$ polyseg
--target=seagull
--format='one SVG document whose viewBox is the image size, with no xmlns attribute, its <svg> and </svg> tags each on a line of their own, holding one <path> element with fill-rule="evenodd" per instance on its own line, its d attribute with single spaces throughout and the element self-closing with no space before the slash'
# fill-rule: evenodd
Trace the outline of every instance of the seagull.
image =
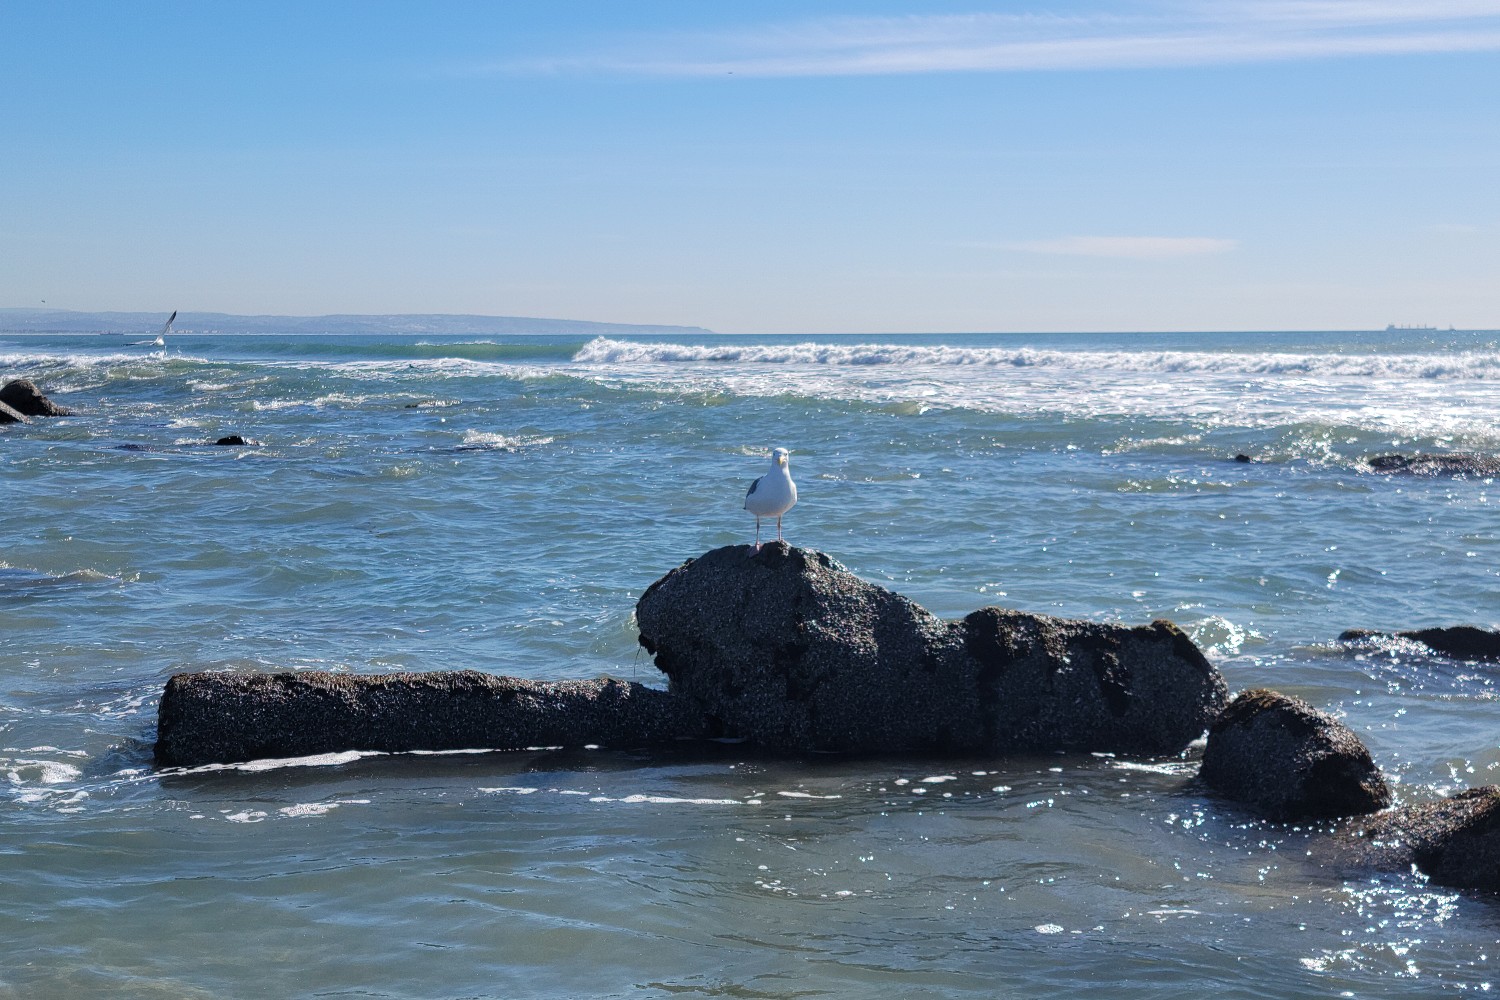
<svg viewBox="0 0 1500 1000">
<path fill-rule="evenodd" d="M 797 488 L 791 477 L 789 467 L 789 450 L 777 447 L 771 453 L 772 466 L 769 472 L 752 483 L 747 491 L 744 508 L 756 516 L 756 552 L 760 547 L 759 537 L 761 519 L 774 516 L 777 520 L 778 540 L 781 540 L 781 517 L 797 503 Z"/>
<path fill-rule="evenodd" d="M 175 309 L 156 337 L 151 343 L 152 346 L 165 347 L 165 335 L 169 332 L 177 314 Z"/>
</svg>

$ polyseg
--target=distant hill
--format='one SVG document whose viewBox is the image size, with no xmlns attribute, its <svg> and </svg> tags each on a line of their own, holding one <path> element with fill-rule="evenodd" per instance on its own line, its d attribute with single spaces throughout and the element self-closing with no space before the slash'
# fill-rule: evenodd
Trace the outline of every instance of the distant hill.
<svg viewBox="0 0 1500 1000">
<path fill-rule="evenodd" d="M 503 335 L 549 334 L 560 335 L 701 334 L 713 332 L 701 327 L 610 323 L 576 320 L 502 316 L 435 314 L 356 315 L 341 314 L 312 317 L 262 315 L 237 315 L 207 312 L 180 312 L 173 326 L 174 332 L 188 334 L 303 334 L 341 335 L 356 334 Z M 171 312 L 101 312 L 0 308 L 0 331 L 35 333 L 106 333 L 141 334 L 158 330 Z"/>
</svg>

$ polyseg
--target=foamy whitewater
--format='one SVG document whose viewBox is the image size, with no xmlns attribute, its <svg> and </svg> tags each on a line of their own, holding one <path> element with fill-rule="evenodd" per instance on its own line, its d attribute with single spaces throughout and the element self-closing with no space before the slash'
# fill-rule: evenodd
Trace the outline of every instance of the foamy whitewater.
<svg viewBox="0 0 1500 1000">
<path fill-rule="evenodd" d="M 1351 869 L 1325 849 L 1322 832 L 1259 821 L 1191 786 L 1201 746 L 1167 760 L 1072 754 L 1002 759 L 760 758 L 739 745 L 388 755 L 362 751 L 161 773 L 151 763 L 157 697 L 180 670 L 483 670 L 549 680 L 611 675 L 661 685 L 631 621 L 639 593 L 680 561 L 753 535 L 741 498 L 773 446 L 789 447 L 801 502 L 784 520 L 787 536 L 950 618 L 989 604 L 1104 621 L 1178 621 L 1238 689 L 1270 685 L 1337 714 L 1363 737 L 1404 803 L 1500 781 L 1496 667 L 1440 660 L 1409 642 L 1347 648 L 1335 640 L 1346 627 L 1500 626 L 1500 528 L 1490 479 L 1377 476 L 1363 459 L 1392 452 L 1500 452 L 1500 334 L 1451 332 L 760 338 L 170 336 L 164 352 L 129 336 L 0 336 L 0 378 L 29 377 L 77 416 L 0 428 L 0 851 L 9 856 L 0 996 L 738 997 L 864 996 L 1373 997 L 1484 993 L 1496 985 L 1500 903 L 1427 885 L 1420 875 Z M 257 442 L 243 449 L 210 443 L 229 433 Z"/>
</svg>

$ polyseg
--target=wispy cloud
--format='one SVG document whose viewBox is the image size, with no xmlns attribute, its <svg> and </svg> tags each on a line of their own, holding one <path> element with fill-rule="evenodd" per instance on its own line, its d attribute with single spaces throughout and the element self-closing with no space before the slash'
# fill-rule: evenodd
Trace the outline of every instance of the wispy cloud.
<svg viewBox="0 0 1500 1000">
<path fill-rule="evenodd" d="M 774 77 L 1147 68 L 1376 55 L 1500 51 L 1500 3 L 1495 0 L 1213 0 L 1138 0 L 1113 7 L 1111 13 L 987 13 L 890 17 L 830 17 L 765 24 L 714 34 L 681 34 L 631 38 L 627 49 L 568 54 L 468 68 L 473 73 L 550 73 L 599 72 L 667 76 L 715 76 L 728 74 Z"/>
<path fill-rule="evenodd" d="M 1199 237 L 1103 236 L 1071 236 L 1053 239 L 1005 244 L 1001 248 L 1039 254 L 1096 257 L 1145 259 L 1159 259 L 1198 256 L 1225 253 L 1238 247 L 1237 240 Z"/>
</svg>

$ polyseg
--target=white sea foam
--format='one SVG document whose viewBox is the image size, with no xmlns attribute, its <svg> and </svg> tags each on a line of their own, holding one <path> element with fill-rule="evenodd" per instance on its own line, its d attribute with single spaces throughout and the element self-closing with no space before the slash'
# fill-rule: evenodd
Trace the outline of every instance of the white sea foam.
<svg viewBox="0 0 1500 1000">
<path fill-rule="evenodd" d="M 1004 348 L 822 343 L 711 346 L 630 342 L 599 338 L 582 348 L 570 364 L 554 370 L 608 387 L 726 399 L 756 397 L 859 401 L 910 416 L 953 409 L 1066 418 L 1188 421 L 1193 436 L 1212 428 L 1269 429 L 1306 426 L 1315 437 L 1325 428 L 1354 428 L 1399 438 L 1428 439 L 1447 436 L 1479 451 L 1491 448 L 1498 439 L 1491 416 L 1500 405 L 1500 351 L 1478 350 L 1451 353 L 1254 353 L 1246 351 Z M 1192 445 L 1190 434 L 1141 435 L 1152 443 L 1170 437 Z M 1133 450 L 1128 439 L 1113 450 Z"/>
<path fill-rule="evenodd" d="M 37 785 L 54 785 L 66 783 L 78 779 L 82 773 L 77 766 L 63 762 L 39 759 L 14 759 L 7 761 L 0 761 L 0 765 L 9 782 L 14 786 Z"/>
<path fill-rule="evenodd" d="M 513 451 L 528 447 L 540 446 L 552 443 L 555 438 L 544 436 L 510 436 L 495 432 L 485 432 L 467 428 L 464 432 L 461 447 L 472 450 L 490 450 Z"/>
<path fill-rule="evenodd" d="M 1193 623 L 1188 628 L 1188 634 L 1196 644 L 1207 652 L 1227 655 L 1238 654 L 1246 640 L 1250 638 L 1259 638 L 1258 633 L 1238 625 L 1221 616 L 1213 615 Z"/>
<path fill-rule="evenodd" d="M 286 818 L 302 818 L 323 816 L 343 805 L 362 805 L 371 803 L 369 799 L 346 799 L 315 803 L 302 803 L 280 808 L 277 813 Z"/>
<path fill-rule="evenodd" d="M 471 755 L 483 755 L 508 752 L 487 748 L 468 748 L 464 749 L 440 750 L 414 750 L 404 752 L 412 756 L 448 756 Z"/>
<path fill-rule="evenodd" d="M 232 813 L 224 811 L 225 819 L 230 822 L 248 824 L 261 822 L 268 818 L 268 813 L 260 810 L 244 810 Z"/>
<path fill-rule="evenodd" d="M 354 762 L 364 757 L 382 755 L 374 751 L 346 751 L 293 758 L 266 759 L 230 765 L 232 769 L 253 773 L 292 767 L 336 766 Z"/>
<path fill-rule="evenodd" d="M 799 791 L 779 791 L 775 794 L 779 796 L 789 798 L 815 800 L 834 800 L 841 799 L 842 795 L 837 794 L 825 795 L 819 795 L 811 793 Z"/>
<path fill-rule="evenodd" d="M 1184 762 L 1147 763 L 1132 761 L 1115 761 L 1111 766 L 1116 769 L 1166 775 L 1178 775 L 1191 771 L 1194 766 Z"/>
<path fill-rule="evenodd" d="M 141 354 L 116 352 L 96 354 L 72 353 L 60 353 L 56 354 L 31 352 L 27 353 L 0 354 L 0 367 L 15 368 L 39 365 L 62 365 L 78 368 L 88 368 L 138 362 L 142 360 Z"/>
<path fill-rule="evenodd" d="M 982 366 L 994 368 L 1060 368 L 1090 371 L 1154 373 L 1204 373 L 1246 375 L 1285 375 L 1479 379 L 1500 377 L 1500 352 L 1478 351 L 1438 354 L 1259 353 L 1202 351 L 1061 350 L 1020 347 L 964 347 L 899 344 L 832 344 L 826 343 L 701 345 L 628 342 L 599 337 L 585 345 L 574 357 L 576 364 L 617 365 L 656 363 L 703 363 L 777 365 L 876 366 Z"/>
<path fill-rule="evenodd" d="M 380 751 L 345 751 L 289 758 L 269 758 L 237 763 L 217 763 L 177 769 L 166 769 L 166 773 L 181 774 L 197 774 L 221 771 L 236 771 L 248 773 L 258 773 L 288 768 L 337 766 L 350 763 L 366 757 L 388 755 Z"/>
<path fill-rule="evenodd" d="M 0 773 L 6 781 L 11 798 L 18 804 L 48 808 L 60 812 L 76 812 L 81 810 L 83 801 L 89 798 L 88 791 L 74 786 L 83 773 L 79 767 L 67 762 L 42 758 L 19 757 L 11 759 L 0 758 Z M 86 754 L 76 751 L 65 751 L 49 746 L 43 746 L 20 751 L 9 750 L 5 752 L 46 753 L 77 758 Z"/>
<path fill-rule="evenodd" d="M 741 801 L 736 799 L 697 797 L 681 797 L 639 794 L 634 794 L 618 798 L 603 796 L 590 797 L 589 802 L 614 802 L 626 804 L 710 805 L 741 805 Z"/>
<path fill-rule="evenodd" d="M 26 748 L 3 748 L 3 752 L 10 753 L 48 753 L 77 758 L 86 758 L 88 755 L 87 751 L 75 750 L 65 750 L 55 746 L 46 745 Z"/>
<path fill-rule="evenodd" d="M 542 792 L 562 796 L 586 796 L 589 802 L 600 804 L 656 804 L 679 805 L 734 805 L 749 804 L 736 799 L 681 797 L 643 794 L 639 793 L 619 797 L 555 788 L 544 789 L 536 786 L 489 786 L 476 789 L 482 794 L 527 796 Z"/>
<path fill-rule="evenodd" d="M 99 705 L 97 710 L 101 716 L 112 718 L 119 718 L 137 714 L 144 705 L 159 694 L 159 690 L 153 685 L 152 687 L 123 695 Z"/>
<path fill-rule="evenodd" d="M 276 411 L 300 408 L 322 409 L 332 407 L 356 408 L 376 398 L 366 394 L 330 393 L 310 399 L 288 399 L 264 401 L 258 400 L 252 402 L 253 409 L 260 411 Z"/>
<path fill-rule="evenodd" d="M 295 362 L 279 361 L 258 362 L 266 368 L 301 371 L 324 371 L 371 381 L 401 381 L 414 375 L 421 376 L 439 375 L 447 377 L 488 376 L 503 374 L 517 378 L 547 374 L 548 370 L 529 365 L 514 365 L 504 361 L 457 358 L 408 358 L 404 359 L 355 360 L 303 359 Z"/>
</svg>

